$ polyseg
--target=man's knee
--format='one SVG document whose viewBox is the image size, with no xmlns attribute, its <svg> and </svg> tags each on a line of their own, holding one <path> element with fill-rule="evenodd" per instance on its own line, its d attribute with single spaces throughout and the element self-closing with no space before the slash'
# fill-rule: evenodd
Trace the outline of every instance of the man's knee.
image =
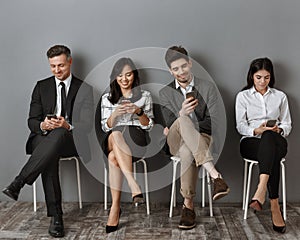
<svg viewBox="0 0 300 240">
<path fill-rule="evenodd" d="M 65 128 L 61 128 L 63 127 L 59 128 L 53 129 L 49 135 L 51 135 L 51 137 L 55 137 L 59 139 L 61 138 L 68 137 L 71 135 L 70 131 Z"/>
</svg>

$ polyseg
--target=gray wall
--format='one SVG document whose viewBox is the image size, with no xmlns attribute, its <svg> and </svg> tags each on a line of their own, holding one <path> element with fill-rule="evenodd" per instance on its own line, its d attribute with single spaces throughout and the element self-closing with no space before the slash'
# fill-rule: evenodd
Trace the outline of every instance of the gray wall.
<svg viewBox="0 0 300 240">
<path fill-rule="evenodd" d="M 1 79 L 0 100 L 0 149 L 1 154 L 0 169 L 0 188 L 6 186 L 18 172 L 27 159 L 24 150 L 24 145 L 29 133 L 26 122 L 31 93 L 36 81 L 50 75 L 48 64 L 45 53 L 50 46 L 57 43 L 67 44 L 72 49 L 74 58 L 73 73 L 84 79 L 94 67 L 106 59 L 123 51 L 144 47 L 156 47 L 165 48 L 175 44 L 181 44 L 187 48 L 193 58 L 199 62 L 210 74 L 219 88 L 225 104 L 227 115 L 227 135 L 224 149 L 217 166 L 230 185 L 231 191 L 230 195 L 220 201 L 227 202 L 240 202 L 242 193 L 243 163 L 239 154 L 239 136 L 235 130 L 234 109 L 235 94 L 245 85 L 245 78 L 250 61 L 256 57 L 267 56 L 274 60 L 277 82 L 276 86 L 288 94 L 294 127 L 289 139 L 289 152 L 287 158 L 287 201 L 300 201 L 300 193 L 295 183 L 300 168 L 298 147 L 299 123 L 300 85 L 299 79 L 300 47 L 299 43 L 300 33 L 300 17 L 298 13 L 300 2 L 295 1 L 261 0 L 244 1 L 236 0 L 202 0 L 179 1 L 175 0 L 147 1 L 143 0 L 81 1 L 68 0 L 62 1 L 44 1 L 34 0 L 20 1 L 1 1 L 0 14 L 0 75 Z M 103 192 L 102 185 L 82 166 L 83 201 L 102 201 Z M 63 163 L 62 189 L 65 201 L 73 201 L 77 199 L 76 184 L 72 163 Z M 170 187 L 150 193 L 151 201 L 168 201 Z M 19 199 L 31 202 L 31 187 L 26 186 Z M 165 83 L 171 79 L 159 79 L 151 76 L 151 72 L 147 75 L 146 82 Z M 38 200 L 44 200 L 39 180 L 38 189 Z M 108 77 L 100 83 L 103 89 L 107 87 Z M 124 201 L 129 200 L 129 194 L 125 194 Z M 8 199 L 0 193 L 0 200 Z M 171 169 L 167 174 L 171 177 Z"/>
</svg>

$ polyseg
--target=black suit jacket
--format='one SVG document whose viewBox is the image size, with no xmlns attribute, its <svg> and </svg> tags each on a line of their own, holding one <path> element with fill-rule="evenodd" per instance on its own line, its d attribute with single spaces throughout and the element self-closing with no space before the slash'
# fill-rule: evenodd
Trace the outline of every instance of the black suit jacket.
<svg viewBox="0 0 300 240">
<path fill-rule="evenodd" d="M 28 121 L 28 125 L 31 132 L 27 141 L 26 146 L 26 154 L 32 154 L 32 141 L 35 136 L 39 134 L 40 136 L 42 133 L 40 126 L 41 122 L 44 120 L 47 114 L 52 114 L 55 112 L 57 95 L 56 90 L 55 78 L 56 77 L 52 76 L 46 79 L 38 81 L 33 91 L 30 106 L 29 116 Z M 68 92 L 67 99 L 67 113 L 69 118 L 69 122 L 73 125 L 73 108 L 77 93 L 83 82 L 83 81 L 79 79 L 74 76 L 72 76 L 71 84 Z M 85 107 L 90 104 L 88 111 L 92 109 L 92 105 L 93 97 L 91 87 L 89 86 L 89 90 L 88 99 L 90 100 L 84 102 L 87 103 Z M 91 124 L 85 125 L 88 130 Z M 78 118 L 76 122 L 80 122 Z M 87 116 L 88 121 L 90 120 Z M 86 86 L 88 84 L 83 84 Z"/>
</svg>

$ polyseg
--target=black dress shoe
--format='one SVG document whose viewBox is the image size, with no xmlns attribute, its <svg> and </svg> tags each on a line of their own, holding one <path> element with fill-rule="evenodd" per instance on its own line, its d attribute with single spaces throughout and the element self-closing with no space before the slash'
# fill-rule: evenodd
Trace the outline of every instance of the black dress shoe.
<svg viewBox="0 0 300 240">
<path fill-rule="evenodd" d="M 16 177 L 14 181 L 7 187 L 2 190 L 3 193 L 12 199 L 16 201 L 18 200 L 18 197 L 21 189 L 24 185 L 25 184 L 21 177 Z"/>
<path fill-rule="evenodd" d="M 60 237 L 64 237 L 64 229 L 63 220 L 61 215 L 57 215 L 52 217 L 51 218 L 49 229 L 49 234 L 53 237 L 57 238 Z"/>
<path fill-rule="evenodd" d="M 118 228 L 119 224 L 119 220 L 118 219 L 118 224 L 114 226 L 108 225 L 106 225 L 106 233 L 110 233 L 116 231 Z M 119 214 L 119 218 L 120 220 L 121 212 L 122 212 L 120 208 Z"/>
</svg>

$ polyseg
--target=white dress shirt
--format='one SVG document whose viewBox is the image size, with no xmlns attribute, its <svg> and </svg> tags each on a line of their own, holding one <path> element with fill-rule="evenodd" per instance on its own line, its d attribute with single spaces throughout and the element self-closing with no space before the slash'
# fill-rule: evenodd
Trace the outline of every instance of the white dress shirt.
<svg viewBox="0 0 300 240">
<path fill-rule="evenodd" d="M 236 127 L 239 133 L 245 137 L 253 137 L 254 135 L 254 129 L 259 127 L 260 125 L 268 120 L 273 119 L 277 120 L 277 124 L 279 128 L 283 129 L 282 135 L 285 137 L 288 136 L 291 130 L 291 118 L 286 94 L 274 88 L 268 88 L 266 93 L 262 95 L 255 90 L 254 85 L 252 88 L 242 91 L 237 94 L 236 101 Z M 256 135 L 255 137 L 261 137 L 261 135 Z"/>
</svg>

